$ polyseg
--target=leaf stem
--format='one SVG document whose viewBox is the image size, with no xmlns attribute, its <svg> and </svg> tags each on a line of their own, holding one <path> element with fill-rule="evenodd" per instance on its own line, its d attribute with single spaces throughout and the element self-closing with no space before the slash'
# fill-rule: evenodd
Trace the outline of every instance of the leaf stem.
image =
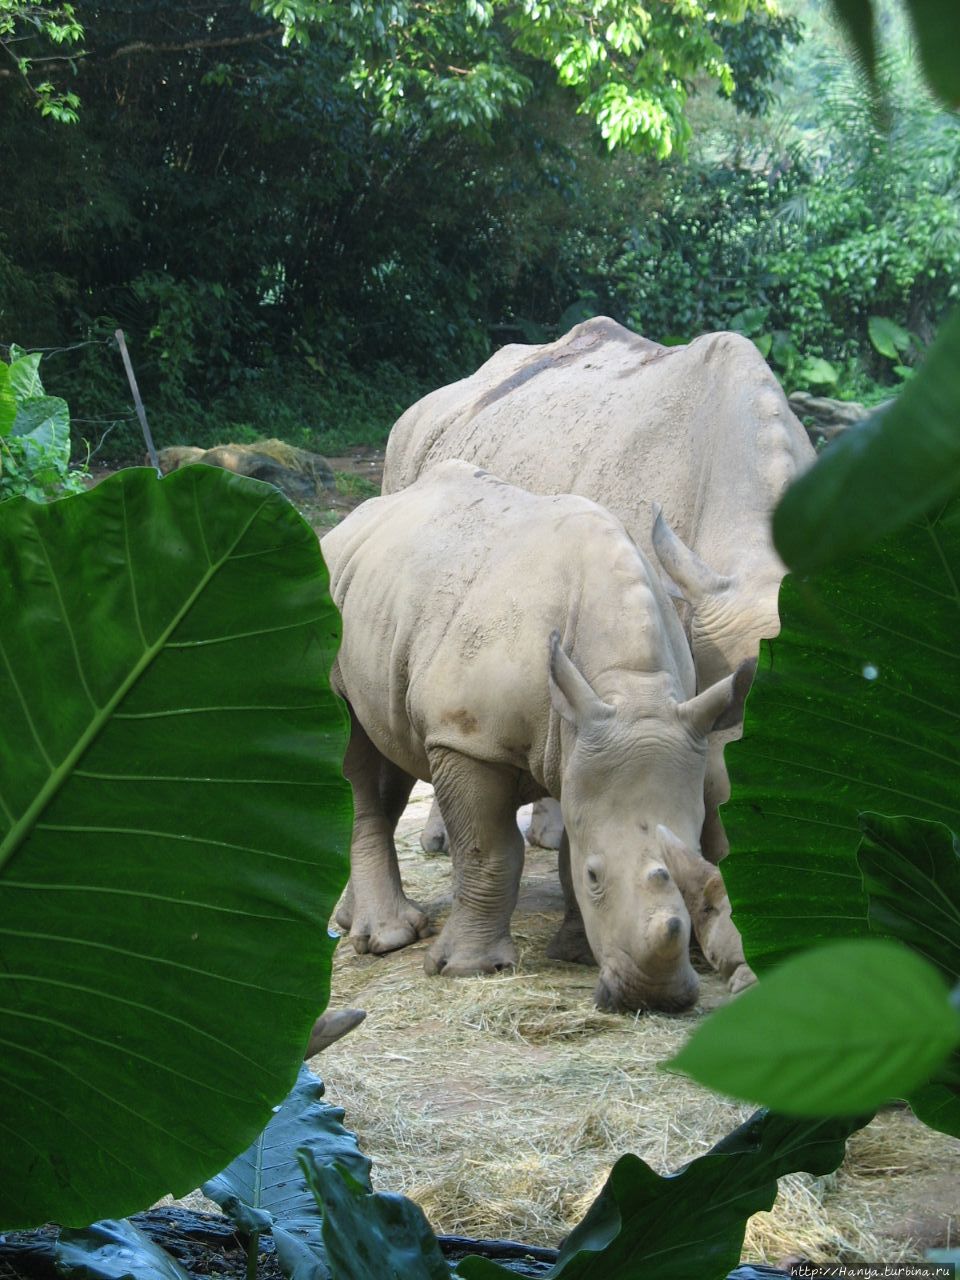
<svg viewBox="0 0 960 1280">
<path fill-rule="evenodd" d="M 246 1280 L 256 1280 L 258 1267 L 259 1240 L 260 1234 L 257 1230 L 248 1235 L 247 1242 Z"/>
</svg>

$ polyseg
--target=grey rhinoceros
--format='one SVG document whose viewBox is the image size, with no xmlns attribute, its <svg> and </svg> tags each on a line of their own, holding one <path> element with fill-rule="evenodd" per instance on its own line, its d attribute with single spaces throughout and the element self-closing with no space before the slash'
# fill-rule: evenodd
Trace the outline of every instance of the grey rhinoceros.
<svg viewBox="0 0 960 1280">
<path fill-rule="evenodd" d="M 684 599 L 678 606 L 690 641 L 699 688 L 704 689 L 758 653 L 760 639 L 778 634 L 777 594 L 785 569 L 770 538 L 770 514 L 789 482 L 814 461 L 814 449 L 754 343 L 731 331 L 707 334 L 684 346 L 665 347 L 639 336 L 606 317 L 583 322 L 551 345 L 506 345 L 470 377 L 430 393 L 407 410 L 392 428 L 386 452 L 383 493 L 399 491 L 443 458 L 469 460 L 534 493 L 580 493 L 612 511 L 647 555 L 656 555 Z M 741 730 L 735 726 L 711 739 L 702 848 L 707 858 L 718 862 L 728 849 L 717 807 L 730 796 L 722 747 Z M 434 820 L 430 826 L 436 848 L 443 832 Z M 652 504 L 661 504 L 664 518 L 654 522 Z"/>
<path fill-rule="evenodd" d="M 680 1009 L 695 1001 L 698 982 L 687 955 L 692 913 L 702 949 L 735 989 L 751 980 L 716 870 L 699 853 L 707 733 L 739 714 L 749 675 L 728 676 L 698 694 L 687 640 L 656 573 L 614 516 L 580 496 L 533 496 L 460 461 L 446 461 L 402 493 L 368 500 L 321 540 L 334 598 L 343 616 L 343 641 L 331 679 L 349 705 L 352 731 L 343 769 L 354 790 L 355 821 L 351 850 L 351 889 L 336 917 L 359 951 L 387 952 L 427 934 L 425 914 L 403 892 L 392 834 L 416 778 L 432 780 L 451 838 L 454 896 L 450 917 L 426 954 L 426 971 L 452 976 L 493 971 L 517 962 L 510 929 L 525 854 L 515 815 L 519 805 L 549 794 L 559 800 L 567 832 L 569 888 L 582 914 L 561 926 L 557 954 L 584 959 L 592 952 L 601 969 L 595 997 L 603 1007 Z"/>
</svg>

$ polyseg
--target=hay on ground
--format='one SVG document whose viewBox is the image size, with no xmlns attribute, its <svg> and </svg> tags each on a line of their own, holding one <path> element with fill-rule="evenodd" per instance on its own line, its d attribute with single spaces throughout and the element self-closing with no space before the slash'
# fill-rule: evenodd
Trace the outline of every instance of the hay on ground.
<svg viewBox="0 0 960 1280">
<path fill-rule="evenodd" d="M 703 1014 L 727 998 L 719 978 L 705 974 L 701 1002 L 689 1015 L 628 1017 L 601 1013 L 592 1005 L 593 970 L 545 959 L 545 947 L 559 920 L 560 900 L 554 853 L 530 849 L 513 930 L 522 958 L 516 973 L 453 981 L 426 978 L 421 967 L 427 940 L 386 957 L 357 956 L 345 942 L 336 954 L 331 1005 L 365 1007 L 368 1021 L 314 1063 L 374 1163 L 375 1187 L 402 1192 L 420 1203 L 437 1232 L 517 1238 L 533 1244 L 556 1245 L 582 1217 L 620 1153 L 634 1151 L 660 1173 L 675 1171 L 744 1120 L 752 1109 L 713 1095 L 687 1079 L 658 1071 Z M 906 1112 L 885 1112 L 853 1140 L 841 1172 L 821 1179 L 798 1173 L 783 1179 L 774 1208 L 751 1219 L 744 1256 L 772 1262 L 793 1254 L 817 1261 L 920 1261 L 923 1252 L 916 1240 L 889 1238 L 883 1208 L 921 1169 L 960 1172 L 960 1144 L 923 1127 Z M 434 921 L 442 921 L 451 900 L 449 859 L 423 855 L 416 837 L 429 809 L 429 790 L 419 787 L 399 831 L 398 850 L 407 892 L 425 906 Z"/>
</svg>

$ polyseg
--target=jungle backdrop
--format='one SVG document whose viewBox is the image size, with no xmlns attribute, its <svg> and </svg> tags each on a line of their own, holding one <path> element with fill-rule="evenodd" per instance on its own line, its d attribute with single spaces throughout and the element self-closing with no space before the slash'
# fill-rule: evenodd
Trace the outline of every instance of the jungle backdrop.
<svg viewBox="0 0 960 1280">
<path fill-rule="evenodd" d="M 76 455 L 91 447 L 100 462 L 140 458 L 142 446 L 112 335 L 124 328 L 159 445 L 278 437 L 324 452 L 382 440 L 397 413 L 425 390 L 470 372 L 504 341 L 548 341 L 589 315 L 605 312 L 655 340 L 678 343 L 708 329 L 734 327 L 754 337 L 786 386 L 874 404 L 907 380 L 956 292 L 960 262 L 960 129 L 956 115 L 936 108 L 914 69 L 907 25 L 892 2 L 884 12 L 881 75 L 889 90 L 881 112 L 819 0 L 787 0 L 777 13 L 754 1 L 650 6 L 652 29 L 640 32 L 615 16 L 638 7 L 598 1 L 557 7 L 532 3 L 330 4 L 188 4 L 133 0 L 46 7 L 0 2 L 0 110 L 4 141 L 0 190 L 0 343 L 44 350 L 44 386 L 71 403 Z"/>
</svg>

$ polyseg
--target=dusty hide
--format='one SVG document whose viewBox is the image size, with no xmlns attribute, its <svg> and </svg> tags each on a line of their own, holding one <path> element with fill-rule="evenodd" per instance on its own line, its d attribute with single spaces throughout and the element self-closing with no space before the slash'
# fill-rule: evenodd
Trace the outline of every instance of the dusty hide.
<svg viewBox="0 0 960 1280">
<path fill-rule="evenodd" d="M 294 501 L 302 501 L 317 497 L 334 485 L 335 479 L 330 464 L 321 456 L 272 438 L 252 445 L 219 445 L 207 450 L 192 446 L 173 446 L 158 451 L 158 457 L 161 473 L 166 474 L 185 465 L 196 463 L 218 466 L 238 474 L 272 483 Z"/>
</svg>

